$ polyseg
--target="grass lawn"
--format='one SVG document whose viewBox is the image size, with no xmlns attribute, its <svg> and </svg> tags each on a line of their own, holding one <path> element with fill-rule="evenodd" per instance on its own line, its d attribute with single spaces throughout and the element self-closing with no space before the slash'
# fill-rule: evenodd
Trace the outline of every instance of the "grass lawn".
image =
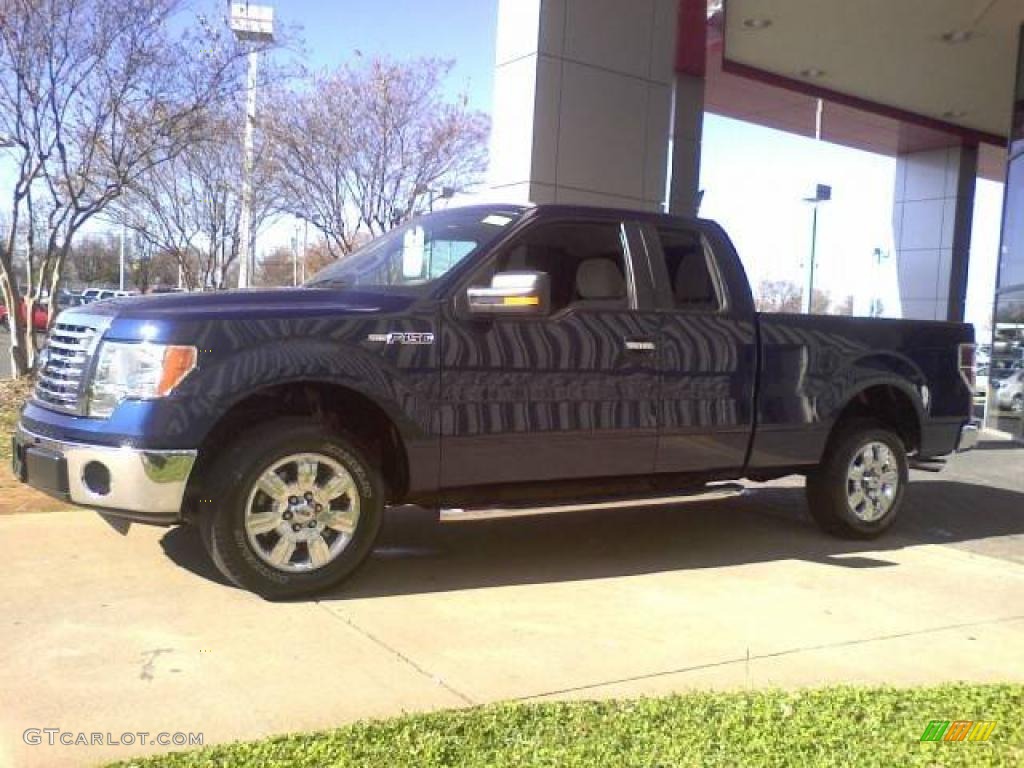
<svg viewBox="0 0 1024 768">
<path fill-rule="evenodd" d="M 355 724 L 329 731 L 277 737 L 250 743 L 239 743 L 115 764 L 151 768 L 271 766 L 281 768 L 433 766 L 471 767 L 542 766 L 667 768 L 671 766 L 841 766 L 845 768 L 909 766 L 1024 766 L 1022 715 L 1024 711 L 1024 685 L 966 685 L 956 684 L 931 688 L 909 689 L 842 687 L 792 692 L 694 693 L 663 698 L 621 701 L 497 705 Z M 930 719 L 994 720 L 998 723 L 987 742 L 922 743 L 920 739 Z"/>
</svg>

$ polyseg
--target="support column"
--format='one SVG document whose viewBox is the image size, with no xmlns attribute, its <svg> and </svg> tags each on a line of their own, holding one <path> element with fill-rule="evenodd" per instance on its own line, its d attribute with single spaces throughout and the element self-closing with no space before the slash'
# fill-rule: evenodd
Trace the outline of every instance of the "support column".
<svg viewBox="0 0 1024 768">
<path fill-rule="evenodd" d="M 666 187 L 678 0 L 500 0 L 488 197 L 513 202 L 594 204 L 648 210 L 661 210 Z"/>
<path fill-rule="evenodd" d="M 673 86 L 671 134 L 670 139 L 670 172 L 666 197 L 668 213 L 695 217 L 699 208 L 699 185 L 706 65 L 707 37 L 707 0 L 679 0 L 675 65 L 676 73 Z"/>
<path fill-rule="evenodd" d="M 893 221 L 899 279 L 899 288 L 903 318 L 962 321 L 964 317 L 977 165 L 977 146 L 955 146 L 900 155 L 897 161 Z"/>
<path fill-rule="evenodd" d="M 673 95 L 670 153 L 671 167 L 666 195 L 668 212 L 685 216 L 695 216 L 699 208 L 699 184 L 704 98 L 704 78 L 678 73 L 675 80 Z"/>
</svg>

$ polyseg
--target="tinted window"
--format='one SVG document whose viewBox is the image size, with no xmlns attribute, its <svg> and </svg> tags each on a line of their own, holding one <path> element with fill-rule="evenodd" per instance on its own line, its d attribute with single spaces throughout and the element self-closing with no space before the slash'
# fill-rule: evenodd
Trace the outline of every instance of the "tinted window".
<svg viewBox="0 0 1024 768">
<path fill-rule="evenodd" d="M 580 309 L 626 309 L 629 305 L 626 268 L 621 225 L 614 223 L 543 224 L 525 233 L 523 237 L 500 255 L 486 279 L 474 282 L 486 282 L 494 272 L 528 270 L 546 272 L 550 277 L 552 312 L 571 306 Z"/>
<path fill-rule="evenodd" d="M 713 311 L 721 308 L 721 301 L 714 276 L 710 252 L 703 237 L 698 232 L 659 228 L 658 233 L 664 255 L 675 306 L 680 309 Z"/>
</svg>

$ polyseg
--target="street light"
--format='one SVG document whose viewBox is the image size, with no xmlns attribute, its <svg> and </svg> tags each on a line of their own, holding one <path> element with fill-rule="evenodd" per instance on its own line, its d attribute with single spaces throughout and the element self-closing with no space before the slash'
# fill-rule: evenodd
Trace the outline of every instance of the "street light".
<svg viewBox="0 0 1024 768">
<path fill-rule="evenodd" d="M 427 190 L 428 192 L 428 211 L 433 213 L 435 202 L 439 199 L 451 200 L 455 196 L 455 191 L 454 187 L 445 185 L 439 190 L 431 188 Z"/>
<path fill-rule="evenodd" d="M 247 104 L 244 131 L 244 147 L 242 195 L 239 225 L 239 271 L 238 288 L 244 288 L 249 286 L 254 265 L 252 255 L 254 250 L 251 246 L 251 212 L 254 129 L 256 116 L 256 101 L 258 52 L 255 47 L 250 47 L 248 53 Z M 230 27 L 239 41 L 243 43 L 267 43 L 273 41 L 273 10 L 271 6 L 250 4 L 246 2 L 229 2 L 230 14 Z"/>
<path fill-rule="evenodd" d="M 831 200 L 832 189 L 830 185 L 817 184 L 815 194 L 810 197 L 806 197 L 802 200 L 813 205 L 811 244 L 811 251 L 807 274 L 806 288 L 802 297 L 802 312 L 807 315 L 811 312 L 813 296 L 816 259 L 817 219 L 819 204 Z"/>
</svg>

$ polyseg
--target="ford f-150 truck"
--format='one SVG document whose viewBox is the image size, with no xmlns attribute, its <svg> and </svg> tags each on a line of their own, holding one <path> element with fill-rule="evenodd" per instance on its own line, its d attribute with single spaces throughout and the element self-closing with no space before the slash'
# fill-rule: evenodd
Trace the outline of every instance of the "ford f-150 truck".
<svg viewBox="0 0 1024 768">
<path fill-rule="evenodd" d="M 446 210 L 410 221 L 324 269 L 301 288 L 118 299 L 66 310 L 58 317 L 38 367 L 38 380 L 13 439 L 15 474 L 36 488 L 117 519 L 166 525 L 195 523 L 215 565 L 234 583 L 273 599 L 308 594 L 339 583 L 369 555 L 388 505 L 415 504 L 438 508 L 443 519 L 464 519 L 598 507 L 624 507 L 727 495 L 738 489 L 730 480 L 805 474 L 809 512 L 826 531 L 848 537 L 874 537 L 892 525 L 905 495 L 909 463 L 938 467 L 938 457 L 972 446 L 978 433 L 971 421 L 973 328 L 955 323 L 757 313 L 740 260 L 722 228 L 706 220 L 583 207 L 493 205 Z"/>
</svg>

